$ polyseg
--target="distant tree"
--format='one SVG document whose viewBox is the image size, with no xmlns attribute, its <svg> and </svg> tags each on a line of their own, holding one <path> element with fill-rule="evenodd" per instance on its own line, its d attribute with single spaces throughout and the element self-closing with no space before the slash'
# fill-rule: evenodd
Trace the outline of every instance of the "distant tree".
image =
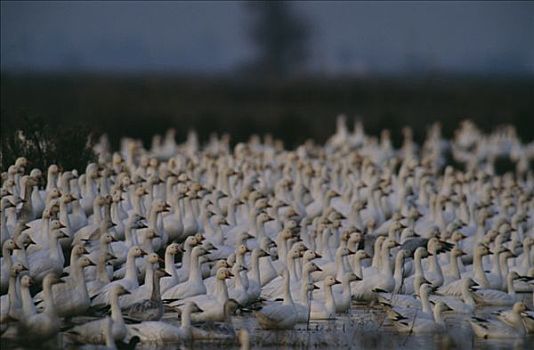
<svg viewBox="0 0 534 350">
<path fill-rule="evenodd" d="M 246 8 L 251 15 L 250 38 L 257 50 L 255 61 L 252 66 L 255 72 L 277 78 L 285 78 L 297 72 L 303 71 L 309 54 L 308 48 L 310 33 L 308 22 L 296 14 L 290 3 L 282 1 L 254 1 L 245 3 Z"/>
<path fill-rule="evenodd" d="M 15 118 L 8 118 L 2 119 L 0 157 L 0 171 L 6 171 L 10 165 L 15 163 L 16 158 L 23 156 L 29 160 L 32 168 L 38 168 L 45 171 L 49 165 L 56 164 L 67 170 L 76 169 L 83 172 L 88 163 L 96 161 L 96 157 L 92 150 L 95 140 L 96 133 L 86 125 L 79 123 L 73 123 L 69 125 L 53 125 L 46 123 L 43 118 L 29 115 L 23 113 Z"/>
</svg>

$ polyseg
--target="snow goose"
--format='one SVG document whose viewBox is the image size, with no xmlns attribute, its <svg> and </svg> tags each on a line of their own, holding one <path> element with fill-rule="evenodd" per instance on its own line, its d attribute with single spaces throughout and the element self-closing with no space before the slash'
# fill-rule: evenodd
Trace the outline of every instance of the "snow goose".
<svg viewBox="0 0 534 350">
<path fill-rule="evenodd" d="M 234 299 L 228 299 L 223 306 L 223 318 L 219 321 L 210 321 L 201 323 L 194 327 L 192 327 L 192 334 L 193 340 L 226 341 L 235 339 L 236 334 L 232 320 L 232 315 L 241 307 Z M 196 317 L 192 317 L 193 321 Z"/>
<path fill-rule="evenodd" d="M 15 263 L 10 267 L 9 277 L 9 281 L 8 294 L 1 296 L 0 301 L 0 323 L 2 326 L 7 323 L 7 322 L 10 317 L 16 319 L 17 313 L 17 309 L 19 309 L 23 306 L 18 292 L 20 290 L 18 277 L 20 273 L 28 270 L 20 263 Z"/>
<path fill-rule="evenodd" d="M 153 274 L 151 294 L 148 299 L 140 300 L 130 305 L 122 311 L 127 315 L 129 319 L 137 321 L 159 321 L 163 315 L 163 305 L 160 292 L 160 279 L 168 275 L 165 270 L 157 269 Z"/>
<path fill-rule="evenodd" d="M 206 293 L 206 288 L 203 283 L 200 262 L 200 258 L 209 253 L 207 250 L 200 246 L 197 246 L 192 249 L 190 271 L 188 280 L 172 287 L 162 294 L 162 299 L 182 299 L 187 297 Z"/>
<path fill-rule="evenodd" d="M 220 267 L 217 272 L 215 289 L 213 294 L 206 294 L 190 297 L 171 304 L 181 306 L 188 302 L 194 302 L 201 307 L 203 311 L 194 315 L 193 317 L 193 321 L 223 321 L 225 316 L 224 311 L 224 305 L 229 299 L 228 288 L 225 280 L 234 276 L 232 272 L 229 269 Z"/>
<path fill-rule="evenodd" d="M 500 290 L 485 288 L 479 289 L 475 291 L 474 296 L 477 303 L 482 305 L 499 306 L 509 306 L 514 304 L 517 300 L 514 284 L 514 280 L 518 279 L 521 277 L 514 271 L 508 273 L 506 280 L 507 280 L 507 293 Z"/>
<path fill-rule="evenodd" d="M 129 291 L 121 285 L 114 285 L 111 289 L 110 295 L 111 317 L 112 323 L 111 332 L 112 338 L 116 341 L 121 341 L 127 336 L 127 329 L 119 305 L 119 298 L 120 296 L 129 294 Z M 82 343 L 99 344 L 104 343 L 105 339 L 104 334 L 102 331 L 102 325 L 107 319 L 98 319 L 74 327 L 67 332 L 68 336 L 77 343 Z"/>
<path fill-rule="evenodd" d="M 469 321 L 476 336 L 482 338 L 512 338 L 523 337 L 526 332 L 522 319 L 521 314 L 527 309 L 525 304 L 521 302 L 516 302 L 513 306 L 511 311 L 508 316 L 508 322 L 504 322 L 500 319 L 490 318 L 487 319 L 478 317 L 473 317 Z"/>
<path fill-rule="evenodd" d="M 111 250 L 116 258 L 115 264 L 122 265 L 126 261 L 129 249 L 133 246 L 139 244 L 137 230 L 147 228 L 146 224 L 143 222 L 144 218 L 134 213 L 131 213 L 126 222 L 124 229 L 124 240 L 118 240 L 114 242 L 111 242 Z"/>
<path fill-rule="evenodd" d="M 35 282 L 40 283 L 46 274 L 53 273 L 59 275 L 63 272 L 63 268 L 65 260 L 61 246 L 59 243 L 59 239 L 69 237 L 60 230 L 64 227 L 59 220 L 52 220 L 50 224 L 48 238 L 48 249 L 44 248 L 28 255 L 27 257 L 29 265 L 30 274 Z"/>
<path fill-rule="evenodd" d="M 179 327 L 170 324 L 170 323 L 159 321 L 147 321 L 137 324 L 128 325 L 128 338 L 138 336 L 141 342 L 142 343 L 154 343 L 158 344 L 186 342 L 192 339 L 191 315 L 195 312 L 201 312 L 202 310 L 194 303 L 188 303 L 184 308 L 181 315 L 181 326 Z"/>
<path fill-rule="evenodd" d="M 12 266 L 13 262 L 12 254 L 15 249 L 21 249 L 13 239 L 9 239 L 3 242 L 2 249 L 2 257 L 0 261 L 1 269 L 0 286 L 0 290 L 3 294 L 7 291 L 9 284 L 9 280 L 10 270 Z"/>
<path fill-rule="evenodd" d="M 284 289 L 284 295 L 282 303 L 275 302 L 263 307 L 258 311 L 254 312 L 260 326 L 265 329 L 290 329 L 294 327 L 298 319 L 297 314 L 290 290 L 290 275 L 288 270 L 284 269 L 282 273 Z"/>
<path fill-rule="evenodd" d="M 89 266 L 94 266 L 95 264 L 86 256 L 80 255 L 82 256 L 78 256 L 71 267 L 70 273 L 68 277 L 64 279 L 65 283 L 57 284 L 52 287 L 52 295 L 57 312 L 59 317 L 70 317 L 82 315 L 87 311 L 91 304 L 84 277 L 83 273 L 83 269 Z M 38 294 L 33 298 L 39 311 L 40 308 L 39 302 L 42 296 Z"/>
<path fill-rule="evenodd" d="M 473 314 L 476 307 L 476 304 L 473 292 L 473 288 L 478 288 L 478 284 L 468 277 L 464 277 L 461 281 L 462 281 L 461 300 L 456 297 L 452 296 L 447 296 L 433 295 L 431 298 L 432 301 L 443 301 L 453 309 L 456 313 L 467 314 Z"/>
<path fill-rule="evenodd" d="M 488 288 L 489 284 L 486 278 L 485 273 L 482 266 L 482 257 L 486 255 L 490 254 L 489 248 L 482 244 L 478 244 L 474 250 L 473 269 L 472 273 L 467 273 L 461 277 L 471 277 L 483 288 Z M 439 287 L 437 291 L 440 295 L 461 296 L 462 294 L 462 280 L 457 280 L 452 282 L 447 285 Z"/>
<path fill-rule="evenodd" d="M 0 227 L 1 233 L 0 231 L 1 236 L 0 243 L 2 247 L 6 240 L 12 237 L 12 227 L 8 226 L 7 220 L 7 216 L 6 212 L 11 208 L 16 208 L 15 204 L 7 197 L 2 197 L 0 200 Z"/>
<path fill-rule="evenodd" d="M 395 281 L 389 259 L 389 255 L 390 249 L 399 245 L 394 240 L 387 238 L 382 245 L 381 258 L 382 262 L 380 272 L 374 274 L 366 275 L 364 269 L 364 275 L 362 281 L 358 281 L 355 285 L 353 291 L 353 296 L 358 300 L 367 300 L 374 299 L 376 296 L 374 290 L 377 289 L 381 291 L 392 292 L 395 287 Z"/>
<path fill-rule="evenodd" d="M 151 295 L 153 291 L 153 282 L 154 272 L 157 267 L 158 262 L 161 260 L 156 253 L 149 253 L 145 258 L 143 262 L 145 266 L 144 284 L 135 289 L 130 292 L 130 294 L 122 297 L 119 303 L 121 309 L 125 309 L 137 302 L 143 300 L 148 299 Z M 159 279 L 158 281 L 158 288 L 159 286 Z"/>
<path fill-rule="evenodd" d="M 137 246 L 133 246 L 128 253 L 128 257 L 126 263 L 126 274 L 124 278 L 114 281 L 104 286 L 96 295 L 92 296 L 92 305 L 96 305 L 109 304 L 110 298 L 110 291 L 112 291 L 113 287 L 117 285 L 121 285 L 129 291 L 138 288 L 139 284 L 135 260 L 140 257 L 148 255 L 147 253 Z"/>
<path fill-rule="evenodd" d="M 337 284 L 341 284 L 341 281 L 336 280 L 334 276 L 327 276 L 323 281 L 324 297 L 324 301 L 314 300 L 312 296 L 312 299 L 310 315 L 310 319 L 331 319 L 335 317 L 336 311 L 336 306 L 332 290 L 332 286 Z"/>
<path fill-rule="evenodd" d="M 443 332 L 446 328 L 445 322 L 443 318 L 442 313 L 451 309 L 448 305 L 441 301 L 438 301 L 435 306 L 431 317 L 429 318 L 417 317 L 417 313 L 415 318 L 411 319 L 401 316 L 393 319 L 393 323 L 398 332 L 405 333 L 410 333 L 419 334 L 424 333 Z"/>
<path fill-rule="evenodd" d="M 34 313 L 30 315 L 26 315 L 19 325 L 19 334 L 23 335 L 32 334 L 32 341 L 49 339 L 57 335 L 60 329 L 60 319 L 57 314 L 52 294 L 52 286 L 56 284 L 63 283 L 54 273 L 48 273 L 43 280 L 44 301 L 45 305 L 44 310 L 40 313 Z M 23 306 L 24 309 L 28 310 L 32 310 L 32 308 L 28 306 Z"/>
<path fill-rule="evenodd" d="M 161 278 L 160 283 L 161 292 L 163 293 L 172 286 L 177 285 L 180 281 L 179 275 L 175 263 L 175 257 L 177 254 L 182 252 L 182 248 L 180 244 L 176 243 L 169 244 L 165 250 L 165 271 L 167 272 L 168 276 Z"/>
</svg>

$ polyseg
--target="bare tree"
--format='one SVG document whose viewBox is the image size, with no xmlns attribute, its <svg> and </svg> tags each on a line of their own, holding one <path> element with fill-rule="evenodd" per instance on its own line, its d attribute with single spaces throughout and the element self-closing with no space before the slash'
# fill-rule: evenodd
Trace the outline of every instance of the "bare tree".
<svg viewBox="0 0 534 350">
<path fill-rule="evenodd" d="M 249 34 L 251 40 L 257 49 L 256 58 L 253 66 L 254 72 L 277 78 L 285 78 L 297 72 L 303 71 L 308 57 L 308 44 L 310 36 L 310 31 L 307 21 L 296 14 L 290 3 L 281 1 L 255 1 L 246 3 L 246 7 L 252 18 Z"/>
</svg>

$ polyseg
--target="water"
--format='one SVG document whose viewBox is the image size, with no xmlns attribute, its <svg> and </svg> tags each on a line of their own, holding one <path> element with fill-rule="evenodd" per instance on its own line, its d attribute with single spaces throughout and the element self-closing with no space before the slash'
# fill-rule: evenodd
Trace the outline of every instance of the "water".
<svg viewBox="0 0 534 350">
<path fill-rule="evenodd" d="M 244 328 L 249 331 L 252 349 L 369 349 L 460 349 L 464 350 L 475 349 L 507 350 L 512 349 L 534 349 L 534 335 L 517 339 L 479 339 L 474 336 L 468 321 L 469 317 L 447 312 L 445 317 L 448 328 L 447 333 L 418 335 L 397 333 L 394 328 L 385 317 L 384 312 L 379 308 L 354 304 L 349 314 L 339 315 L 335 320 L 321 321 L 311 321 L 309 325 L 298 325 L 294 330 L 264 330 L 259 327 L 254 316 L 250 314 L 245 314 L 233 317 L 233 324 L 236 329 Z M 240 349 L 236 339 L 229 341 L 198 341 L 188 344 L 139 344 L 138 349 L 168 350 L 181 349 L 206 349 L 210 350 L 231 349 Z M 482 316 L 503 308 L 484 308 L 476 311 L 477 315 Z M 164 316 L 169 322 L 178 324 L 175 314 Z M 14 348 L 3 343 L 2 349 Z M 63 343 L 61 347 L 76 348 Z M 528 295 L 524 295 L 527 301 L 532 298 Z M 49 346 L 53 348 L 58 346 Z"/>
<path fill-rule="evenodd" d="M 495 350 L 524 349 L 534 349 L 534 335 L 518 339 L 479 339 L 474 336 L 468 321 L 468 317 L 451 313 L 444 313 L 449 332 L 445 334 L 410 335 L 398 333 L 385 317 L 384 312 L 380 309 L 367 306 L 354 305 L 348 315 L 338 315 L 337 320 L 321 321 L 311 321 L 309 325 L 299 325 L 293 330 L 264 330 L 260 328 L 252 315 L 238 316 L 233 318 L 233 323 L 236 329 L 246 328 L 250 333 L 252 349 L 346 349 L 439 349 L 491 349 Z M 162 346 L 142 346 L 141 349 L 202 349 L 217 350 L 222 348 L 229 349 L 239 349 L 239 345 L 235 342 L 196 341 L 192 344 L 185 345 L 169 344 Z M 477 315 L 485 315 L 499 308 L 485 308 L 477 311 Z"/>
</svg>

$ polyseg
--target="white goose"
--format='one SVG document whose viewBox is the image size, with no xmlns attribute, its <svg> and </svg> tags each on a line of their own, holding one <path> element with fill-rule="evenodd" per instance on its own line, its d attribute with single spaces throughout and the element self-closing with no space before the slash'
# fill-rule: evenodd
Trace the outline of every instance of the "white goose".
<svg viewBox="0 0 534 350">
<path fill-rule="evenodd" d="M 526 332 L 525 327 L 522 320 L 521 313 L 527 309 L 525 304 L 521 302 L 516 302 L 508 316 L 508 322 L 504 322 L 499 319 L 490 318 L 488 319 L 477 317 L 472 318 L 469 322 L 476 336 L 482 338 L 515 338 L 524 336 Z"/>
<path fill-rule="evenodd" d="M 112 287 L 110 294 L 111 316 L 112 325 L 111 328 L 111 336 L 116 341 L 121 341 L 127 336 L 127 329 L 119 305 L 119 298 L 120 296 L 129 294 L 128 290 L 121 285 L 116 285 Z M 107 322 L 105 318 L 88 322 L 74 327 L 66 333 L 74 340 L 79 343 L 101 344 L 105 342 L 105 335 L 102 329 L 102 323 Z"/>
</svg>

